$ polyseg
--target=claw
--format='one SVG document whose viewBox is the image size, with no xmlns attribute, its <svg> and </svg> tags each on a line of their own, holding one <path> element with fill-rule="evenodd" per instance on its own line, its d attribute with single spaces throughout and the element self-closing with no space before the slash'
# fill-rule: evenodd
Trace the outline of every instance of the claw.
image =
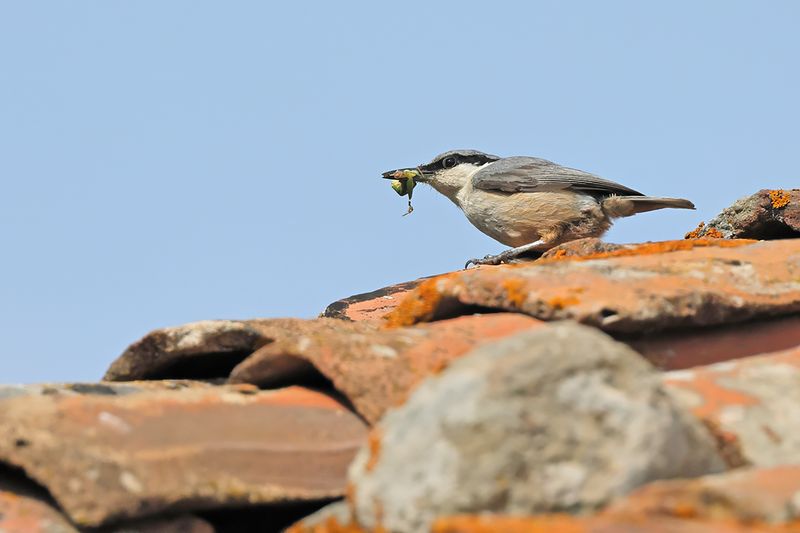
<svg viewBox="0 0 800 533">
<path fill-rule="evenodd" d="M 467 261 L 464 268 L 468 269 L 470 265 L 480 266 L 481 265 L 498 265 L 503 262 L 507 262 L 508 256 L 502 254 L 496 255 L 488 255 L 481 259 L 471 259 Z"/>
<path fill-rule="evenodd" d="M 523 253 L 533 250 L 541 253 L 548 248 L 546 241 L 538 240 L 530 244 L 506 250 L 497 255 L 488 255 L 481 259 L 471 259 L 465 264 L 465 270 L 472 264 L 476 266 L 483 265 L 498 265 L 502 263 L 506 263 L 519 262 L 518 256 Z"/>
</svg>

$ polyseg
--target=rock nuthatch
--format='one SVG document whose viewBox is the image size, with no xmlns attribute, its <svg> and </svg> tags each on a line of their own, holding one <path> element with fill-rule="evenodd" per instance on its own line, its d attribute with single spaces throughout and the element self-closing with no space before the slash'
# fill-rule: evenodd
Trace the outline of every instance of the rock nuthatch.
<svg viewBox="0 0 800 533">
<path fill-rule="evenodd" d="M 428 164 L 383 173 L 384 178 L 395 179 L 399 172 L 416 171 L 415 181 L 428 184 L 455 203 L 474 226 L 487 235 L 512 248 L 497 255 L 469 260 L 466 265 L 501 264 L 529 251 L 545 251 L 559 244 L 580 238 L 601 236 L 611 227 L 612 219 L 664 208 L 694 209 L 693 203 L 685 199 L 650 197 L 630 188 L 589 173 L 559 165 L 543 159 L 522 156 L 502 158 L 473 150 L 454 150 L 438 155 Z"/>
</svg>

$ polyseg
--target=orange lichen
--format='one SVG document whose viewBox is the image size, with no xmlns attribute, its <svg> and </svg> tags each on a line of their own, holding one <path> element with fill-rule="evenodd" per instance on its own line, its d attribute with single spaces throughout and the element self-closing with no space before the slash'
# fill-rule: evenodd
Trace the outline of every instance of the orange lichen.
<svg viewBox="0 0 800 533">
<path fill-rule="evenodd" d="M 721 239 L 725 236 L 716 228 L 710 227 L 706 227 L 705 222 L 700 222 L 698 226 L 693 230 L 685 235 L 684 239 L 698 239 L 702 238 L 709 239 Z"/>
<path fill-rule="evenodd" d="M 685 519 L 690 518 L 697 518 L 700 514 L 697 507 L 694 502 L 688 501 L 678 501 L 672 503 L 671 514 L 676 517 Z"/>
<path fill-rule="evenodd" d="M 511 305 L 516 308 L 521 309 L 527 298 L 527 292 L 524 291 L 524 281 L 517 278 L 510 278 L 502 281 L 502 286 L 506 293 L 506 298 Z"/>
<path fill-rule="evenodd" d="M 559 258 L 564 257 L 567 255 L 567 251 L 563 249 L 561 249 L 555 251 L 552 256 L 554 258 Z"/>
<path fill-rule="evenodd" d="M 427 280 L 409 292 L 397 307 L 383 317 L 385 328 L 410 326 L 420 322 L 431 321 L 439 308 L 444 295 L 456 293 L 457 283 L 468 283 L 471 271 L 443 274 Z M 544 264 L 566 261 L 583 261 L 658 254 L 691 250 L 695 248 L 710 247 L 730 248 L 754 244 L 757 240 L 704 238 L 702 239 L 678 240 L 646 243 L 606 252 L 600 252 L 583 256 L 569 256 L 541 259 L 533 263 L 524 263 L 492 267 L 494 271 L 512 270 Z M 519 307 L 527 297 L 523 290 L 522 282 L 509 280 L 502 283 L 507 293 L 509 303 Z M 577 302 L 566 302 L 572 305 Z"/>
<path fill-rule="evenodd" d="M 375 467 L 380 457 L 381 447 L 381 432 L 376 428 L 369 433 L 368 440 L 369 457 L 366 466 L 366 471 L 371 472 Z"/>
<path fill-rule="evenodd" d="M 552 533 L 581 533 L 588 530 L 581 520 L 565 515 L 545 515 L 525 517 L 473 515 L 438 518 L 431 527 L 431 533 Z"/>
<path fill-rule="evenodd" d="M 603 531 L 715 531 L 719 533 L 780 533 L 797 532 L 800 524 L 796 519 L 782 524 L 773 524 L 747 518 L 742 519 L 736 518 L 660 516 L 658 514 L 642 512 L 602 513 L 592 516 L 581 517 L 562 515 L 512 516 L 470 515 L 437 518 L 430 531 L 434 533 L 585 533 Z"/>
<path fill-rule="evenodd" d="M 603 512 L 597 515 L 580 517 L 558 514 L 527 516 L 469 515 L 442 517 L 436 519 L 430 529 L 431 533 L 587 533 L 591 531 L 646 531 L 650 528 L 661 531 L 660 526 L 664 526 L 666 518 L 671 526 L 663 531 L 681 531 L 680 527 L 705 526 L 702 531 L 716 531 L 729 533 L 762 532 L 785 533 L 798 531 L 798 521 L 794 520 L 781 524 L 768 524 L 760 521 L 727 516 L 727 512 L 717 516 L 712 511 L 710 517 L 698 512 L 697 506 L 689 502 L 681 502 L 674 506 L 667 515 L 672 521 L 660 513 L 642 510 L 622 512 Z M 379 525 L 372 529 L 366 529 L 353 522 L 341 523 L 334 517 L 330 517 L 315 525 L 307 525 L 300 522 L 287 529 L 286 533 L 387 533 L 386 527 Z"/>
<path fill-rule="evenodd" d="M 573 296 L 556 296 L 548 299 L 546 303 L 554 309 L 561 310 L 572 305 L 576 305 L 580 303 L 579 299 Z"/>
<path fill-rule="evenodd" d="M 356 487 L 354 483 L 348 482 L 346 485 L 344 495 L 349 509 L 354 513 L 355 511 L 355 507 Z"/>
<path fill-rule="evenodd" d="M 453 274 L 445 274 L 425 281 L 409 293 L 397 307 L 389 313 L 383 317 L 385 321 L 385 326 L 389 328 L 407 326 L 432 318 L 442 297 L 442 295 L 437 286 L 439 281 Z"/>
<path fill-rule="evenodd" d="M 649 255 L 691 250 L 695 248 L 710 247 L 732 248 L 756 243 L 756 240 L 746 239 L 731 239 L 704 238 L 700 239 L 665 241 L 647 243 L 608 252 L 602 252 L 581 256 L 572 256 L 555 259 L 551 258 L 538 260 L 535 264 L 545 264 L 567 260 L 582 261 L 634 256 Z M 513 265 L 516 267 L 529 265 Z"/>
<path fill-rule="evenodd" d="M 696 239 L 700 237 L 705 227 L 705 222 L 701 221 L 695 229 L 685 234 L 685 239 Z"/>
<path fill-rule="evenodd" d="M 720 413 L 723 409 L 734 405 L 745 407 L 759 405 L 759 398 L 725 385 L 724 379 L 725 373 L 717 373 L 696 371 L 691 380 L 681 380 L 667 381 L 668 385 L 691 391 L 699 396 L 702 402 L 692 408 L 693 414 L 701 419 L 709 419 L 716 422 Z"/>
<path fill-rule="evenodd" d="M 769 190 L 769 195 L 773 208 L 782 208 L 789 204 L 790 200 L 790 195 L 787 191 L 783 190 Z"/>
<path fill-rule="evenodd" d="M 449 367 L 450 361 L 445 359 L 441 359 L 443 360 L 438 360 L 432 363 L 430 370 L 431 374 L 436 375 L 434 374 L 439 374 Z"/>
</svg>

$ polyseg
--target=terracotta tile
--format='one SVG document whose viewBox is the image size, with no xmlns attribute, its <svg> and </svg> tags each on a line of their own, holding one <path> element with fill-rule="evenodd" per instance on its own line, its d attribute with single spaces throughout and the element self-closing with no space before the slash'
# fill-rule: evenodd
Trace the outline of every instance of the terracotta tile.
<svg viewBox="0 0 800 533">
<path fill-rule="evenodd" d="M 711 364 L 800 346 L 800 315 L 794 315 L 732 325 L 692 330 L 671 331 L 639 338 L 627 338 L 623 336 L 617 336 L 618 340 L 624 341 L 661 369 L 676 370 Z"/>
<path fill-rule="evenodd" d="M 445 275 L 425 281 L 409 293 L 403 301 L 387 318 L 390 326 L 401 326 L 469 312 L 476 307 L 525 313 L 542 320 L 572 319 L 617 334 L 650 333 L 669 329 L 705 327 L 800 312 L 800 240 L 759 242 L 714 239 L 644 244 L 639 247 L 585 257 L 542 260 L 531 263 L 478 268 Z"/>
<path fill-rule="evenodd" d="M 541 326 L 541 322 L 523 315 L 502 313 L 496 314 L 467 316 L 411 328 L 369 331 L 349 331 L 345 330 L 314 332 L 273 343 L 263 347 L 236 367 L 231 374 L 231 381 L 252 383 L 264 386 L 282 385 L 296 378 L 296 370 L 304 368 L 302 362 L 308 362 L 350 400 L 358 412 L 370 422 L 375 422 L 388 407 L 402 402 L 413 387 L 428 375 L 439 372 L 452 361 L 484 342 L 505 337 L 520 331 Z"/>
<path fill-rule="evenodd" d="M 720 444 L 740 457 L 743 462 L 763 466 L 800 463 L 800 434 L 796 431 L 800 418 L 800 346 L 789 350 L 686 370 L 664 373 L 663 380 L 668 390 L 681 403 L 704 421 L 716 435 Z"/>
<path fill-rule="evenodd" d="M 112 364 L 103 378 L 110 381 L 125 381 L 141 379 L 186 378 L 225 378 L 236 365 L 258 348 L 281 339 L 294 336 L 343 330 L 350 331 L 367 331 L 377 328 L 375 324 L 363 322 L 357 324 L 329 318 L 310 320 L 290 318 L 200 321 L 179 326 L 155 330 L 131 345 Z"/>
<path fill-rule="evenodd" d="M 423 281 L 424 278 L 416 280 L 397 284 L 366 293 L 359 294 L 339 300 L 328 305 L 320 316 L 325 317 L 355 321 L 376 320 L 381 318 L 398 305 L 404 295 Z"/>
<path fill-rule="evenodd" d="M 319 500 L 343 495 L 347 466 L 366 437 L 366 424 L 339 403 L 326 395 L 297 387 L 262 393 L 251 386 L 225 386 L 174 390 L 152 390 L 123 395 L 61 393 L 17 396 L 0 401 L 0 461 L 24 470 L 27 475 L 45 487 L 75 523 L 86 527 L 181 509 L 208 509 L 276 502 Z"/>
</svg>

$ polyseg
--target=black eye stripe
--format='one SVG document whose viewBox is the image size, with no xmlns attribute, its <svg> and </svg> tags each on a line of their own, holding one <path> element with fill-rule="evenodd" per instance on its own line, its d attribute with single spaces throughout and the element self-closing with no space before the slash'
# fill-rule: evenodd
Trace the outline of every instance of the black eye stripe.
<svg viewBox="0 0 800 533">
<path fill-rule="evenodd" d="M 422 165 L 418 168 L 431 172 L 434 172 L 438 170 L 450 168 L 462 163 L 469 163 L 479 166 L 496 161 L 499 157 L 488 154 L 469 152 L 467 153 L 449 152 L 438 157 L 428 164 Z M 455 159 L 455 165 L 446 166 L 445 163 L 449 159 Z"/>
<path fill-rule="evenodd" d="M 442 160 L 445 161 L 451 158 L 455 158 L 456 164 L 463 163 L 468 163 L 478 165 L 482 165 L 496 160 L 495 158 L 482 155 L 470 155 L 466 156 L 451 156 Z"/>
</svg>

